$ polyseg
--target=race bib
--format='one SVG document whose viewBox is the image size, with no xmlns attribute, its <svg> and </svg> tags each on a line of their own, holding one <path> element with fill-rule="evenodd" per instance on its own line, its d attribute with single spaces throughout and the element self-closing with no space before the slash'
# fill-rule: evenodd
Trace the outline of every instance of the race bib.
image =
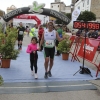
<svg viewBox="0 0 100 100">
<path fill-rule="evenodd" d="M 19 35 L 23 35 L 24 32 L 23 31 L 19 31 Z"/>
<path fill-rule="evenodd" d="M 45 47 L 47 47 L 51 48 L 55 46 L 55 44 L 54 40 L 46 40 L 45 43 Z"/>
</svg>

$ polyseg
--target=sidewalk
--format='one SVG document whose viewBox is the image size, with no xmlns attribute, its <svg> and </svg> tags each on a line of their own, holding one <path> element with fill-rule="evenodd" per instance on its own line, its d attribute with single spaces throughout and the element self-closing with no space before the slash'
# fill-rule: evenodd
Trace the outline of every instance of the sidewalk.
<svg viewBox="0 0 100 100">
<path fill-rule="evenodd" d="M 39 93 L 34 93 L 34 92 L 32 93 L 28 92 L 30 93 L 18 94 L 0 94 L 0 100 L 100 100 L 100 80 L 92 80 L 88 82 L 92 83 L 95 87 L 96 85 L 97 89 L 98 90 L 81 90 L 83 89 L 74 91 L 60 92 L 55 92 Z M 25 36 L 24 38 L 23 45 L 26 46 L 29 44 L 31 39 L 29 37 Z M 94 70 L 96 70 L 96 67 L 89 63 L 90 62 L 85 61 L 85 63 L 86 65 Z M 80 57 L 80 59 L 82 63 L 82 59 Z M 100 56 L 98 61 L 99 62 L 100 60 Z M 1 92 L 3 90 L 1 89 L 0 89 Z M 73 84 L 75 84 L 74 81 Z"/>
</svg>

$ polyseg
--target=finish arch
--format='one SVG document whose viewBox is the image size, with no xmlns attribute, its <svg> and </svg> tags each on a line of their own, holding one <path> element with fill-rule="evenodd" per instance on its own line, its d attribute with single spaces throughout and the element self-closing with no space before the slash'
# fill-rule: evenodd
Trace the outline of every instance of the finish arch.
<svg viewBox="0 0 100 100">
<path fill-rule="evenodd" d="M 51 9 L 44 8 L 45 4 L 44 3 L 38 4 L 37 1 L 34 1 L 33 4 L 27 7 L 19 8 L 12 11 L 7 14 L 4 15 L 3 18 L 0 18 L 0 26 L 3 26 L 1 27 L 3 30 L 6 25 L 6 21 L 7 22 L 16 16 L 23 14 L 32 14 L 36 13 L 49 16 L 59 19 L 65 24 L 68 25 L 70 23 L 70 19 L 65 15 L 64 14 Z"/>
<path fill-rule="evenodd" d="M 67 24 L 69 24 L 70 20 L 67 16 L 62 13 L 56 11 L 51 9 L 44 8 L 45 4 L 44 3 L 40 4 L 37 3 L 37 1 L 35 1 L 32 3 L 34 4 L 28 7 L 19 8 L 10 12 L 7 14 L 3 16 L 3 20 L 6 22 L 7 22 L 16 16 L 23 14 L 29 14 L 36 13 L 49 16 L 59 19 L 64 23 Z"/>
</svg>

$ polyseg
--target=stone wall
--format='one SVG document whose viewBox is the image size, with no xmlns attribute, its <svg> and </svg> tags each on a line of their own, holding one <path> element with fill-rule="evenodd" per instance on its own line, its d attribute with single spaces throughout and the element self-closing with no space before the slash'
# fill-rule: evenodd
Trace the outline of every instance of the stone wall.
<svg viewBox="0 0 100 100">
<path fill-rule="evenodd" d="M 97 19 L 100 20 L 100 0 L 91 0 L 91 6 L 90 11 L 91 11 L 96 14 Z"/>
</svg>

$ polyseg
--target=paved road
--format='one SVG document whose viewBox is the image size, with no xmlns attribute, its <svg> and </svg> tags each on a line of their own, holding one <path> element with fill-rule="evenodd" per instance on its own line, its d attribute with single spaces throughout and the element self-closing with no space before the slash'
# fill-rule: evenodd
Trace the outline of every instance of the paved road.
<svg viewBox="0 0 100 100">
<path fill-rule="evenodd" d="M 27 93 L 21 94 L 17 93 L 13 94 L 15 93 L 10 94 L 10 93 L 12 90 L 9 90 L 10 89 L 8 88 L 8 91 L 6 91 L 6 92 L 7 94 L 0 94 L 0 100 L 100 100 L 100 80 L 92 80 L 88 82 L 91 82 L 87 84 L 91 84 L 90 83 L 98 88 L 96 89 L 98 90 L 92 89 L 94 90 L 85 90 L 81 88 L 80 90 L 77 90 L 78 88 L 76 90 L 72 90 L 65 92 L 67 91 L 61 92 L 57 92 L 53 91 L 55 92 L 49 92 L 51 91 L 44 93 L 34 93 L 34 91 L 30 93 L 30 91 Z M 26 36 L 24 38 L 23 45 L 26 46 L 30 43 L 31 38 L 30 38 Z M 5 86 L 7 90 L 7 88 L 8 87 L 15 87 L 16 89 L 18 85 L 16 85 L 17 83 L 13 86 L 12 84 L 8 85 L 10 84 L 4 84 L 4 85 L 3 89 L 1 86 L 0 91 L 1 92 L 2 92 L 2 88 L 3 90 Z M 27 85 L 27 87 L 31 86 L 32 83 L 20 83 L 21 89 Z M 91 64 L 89 62 L 85 62 L 85 64 L 89 67 L 90 67 L 95 70 L 96 70 L 96 67 L 95 67 Z M 100 56 L 98 61 L 99 62 L 100 60 Z M 74 84 L 75 87 L 75 85 L 74 81 L 72 85 Z M 81 60 L 82 62 L 82 59 Z M 67 88 L 68 90 L 68 87 Z M 8 92 L 10 92 L 8 93 L 7 92 Z"/>
</svg>

